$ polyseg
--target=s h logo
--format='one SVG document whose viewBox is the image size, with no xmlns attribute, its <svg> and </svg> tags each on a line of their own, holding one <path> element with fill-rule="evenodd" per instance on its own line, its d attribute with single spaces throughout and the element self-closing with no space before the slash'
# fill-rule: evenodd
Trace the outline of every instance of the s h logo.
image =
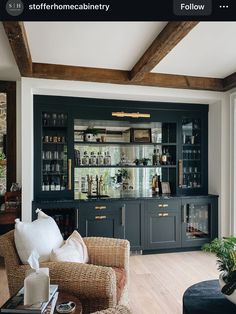
<svg viewBox="0 0 236 314">
<path fill-rule="evenodd" d="M 6 4 L 6 10 L 9 15 L 13 16 L 17 16 L 21 14 L 22 14 L 23 10 L 24 10 L 24 6 L 22 1 L 20 0 L 8 0 Z"/>
</svg>

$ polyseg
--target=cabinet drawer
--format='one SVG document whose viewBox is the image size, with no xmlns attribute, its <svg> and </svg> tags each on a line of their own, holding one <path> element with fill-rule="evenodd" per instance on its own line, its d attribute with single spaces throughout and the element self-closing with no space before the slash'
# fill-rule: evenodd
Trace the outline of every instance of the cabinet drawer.
<svg viewBox="0 0 236 314">
<path fill-rule="evenodd" d="M 117 209 L 122 206 L 120 203 L 112 202 L 85 202 L 87 203 L 83 203 L 79 204 L 78 208 L 81 210 L 85 210 L 97 212 L 110 211 L 116 209 Z"/>
<path fill-rule="evenodd" d="M 155 210 L 159 211 L 166 210 L 175 210 L 179 208 L 180 204 L 179 200 L 175 199 L 163 199 L 165 200 L 146 201 L 145 204 L 146 202 L 145 208 L 151 210 Z"/>
</svg>

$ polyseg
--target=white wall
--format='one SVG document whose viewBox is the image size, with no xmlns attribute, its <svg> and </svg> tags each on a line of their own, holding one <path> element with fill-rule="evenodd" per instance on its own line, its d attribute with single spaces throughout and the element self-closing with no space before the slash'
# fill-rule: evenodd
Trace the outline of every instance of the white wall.
<svg viewBox="0 0 236 314">
<path fill-rule="evenodd" d="M 236 166 L 235 168 L 236 162 L 236 129 L 235 125 L 236 119 L 236 90 L 232 90 L 229 94 L 228 96 L 230 100 L 230 171 L 230 210 L 230 230 L 230 234 L 232 234 L 236 237 Z"/>
<path fill-rule="evenodd" d="M 209 104 L 209 192 L 220 195 L 219 203 L 220 211 L 219 219 L 220 221 L 220 229 L 223 236 L 229 233 L 229 219 L 230 215 L 229 206 L 229 190 L 226 183 L 229 182 L 229 165 L 227 152 L 229 148 L 229 97 L 222 93 L 216 92 L 186 90 L 137 86 L 131 86 L 110 84 L 83 82 L 53 80 L 22 78 L 20 84 L 18 110 L 18 119 L 20 123 L 19 136 L 21 139 L 21 145 L 18 145 L 18 163 L 21 167 L 22 197 L 22 219 L 26 221 L 31 221 L 31 203 L 33 199 L 33 95 L 36 94 L 102 98 L 154 101 L 159 101 L 189 103 L 198 103 Z"/>
</svg>

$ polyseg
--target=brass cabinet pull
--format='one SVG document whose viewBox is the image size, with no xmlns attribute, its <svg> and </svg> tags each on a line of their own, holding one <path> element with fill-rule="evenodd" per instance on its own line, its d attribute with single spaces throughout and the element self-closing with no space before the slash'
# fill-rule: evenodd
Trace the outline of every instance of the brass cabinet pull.
<svg viewBox="0 0 236 314">
<path fill-rule="evenodd" d="M 158 216 L 161 217 L 165 217 L 169 216 L 169 213 L 159 213 Z"/>
<path fill-rule="evenodd" d="M 71 190 L 72 188 L 72 179 L 71 172 L 72 164 L 72 160 L 70 159 L 68 159 L 68 190 Z"/>
<path fill-rule="evenodd" d="M 98 220 L 102 220 L 107 218 L 107 216 L 95 216 L 95 219 Z"/>
<path fill-rule="evenodd" d="M 108 208 L 105 206 L 95 206 L 95 209 L 98 210 L 102 210 Z"/>
<path fill-rule="evenodd" d="M 178 180 L 179 182 L 178 181 L 179 188 L 182 188 L 183 184 L 183 160 L 179 160 L 178 163 Z"/>
<path fill-rule="evenodd" d="M 158 204 L 158 207 L 161 208 L 165 208 L 169 206 L 168 204 Z"/>
<path fill-rule="evenodd" d="M 124 228 L 125 224 L 125 215 L 126 205 L 124 204 L 121 209 L 121 224 Z"/>
</svg>

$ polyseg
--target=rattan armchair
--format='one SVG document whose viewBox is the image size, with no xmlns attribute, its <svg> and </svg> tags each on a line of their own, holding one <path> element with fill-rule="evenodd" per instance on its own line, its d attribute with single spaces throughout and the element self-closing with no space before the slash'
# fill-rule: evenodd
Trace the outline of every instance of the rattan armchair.
<svg viewBox="0 0 236 314">
<path fill-rule="evenodd" d="M 133 313 L 128 309 L 129 308 L 123 305 L 118 305 L 118 306 L 111 308 L 109 308 L 105 310 L 99 311 L 92 313 L 93 314 L 129 314 Z"/>
<path fill-rule="evenodd" d="M 126 275 L 126 281 L 118 304 L 122 304 L 126 305 L 128 302 L 128 291 L 129 265 L 129 241 L 117 239 L 90 237 L 92 238 L 83 238 L 86 243 L 91 264 L 85 264 L 66 262 L 52 262 L 42 263 L 40 267 L 49 267 L 51 284 L 59 284 L 59 291 L 62 291 L 74 294 L 79 298 L 83 306 L 83 314 L 90 313 L 112 307 L 117 306 L 116 293 L 116 280 L 115 271 L 110 267 L 124 268 Z M 25 272 L 30 266 L 21 264 L 15 247 L 14 238 L 14 231 L 11 231 L 0 237 L 0 256 L 4 256 L 10 294 L 13 295 L 23 284 Z"/>
</svg>

